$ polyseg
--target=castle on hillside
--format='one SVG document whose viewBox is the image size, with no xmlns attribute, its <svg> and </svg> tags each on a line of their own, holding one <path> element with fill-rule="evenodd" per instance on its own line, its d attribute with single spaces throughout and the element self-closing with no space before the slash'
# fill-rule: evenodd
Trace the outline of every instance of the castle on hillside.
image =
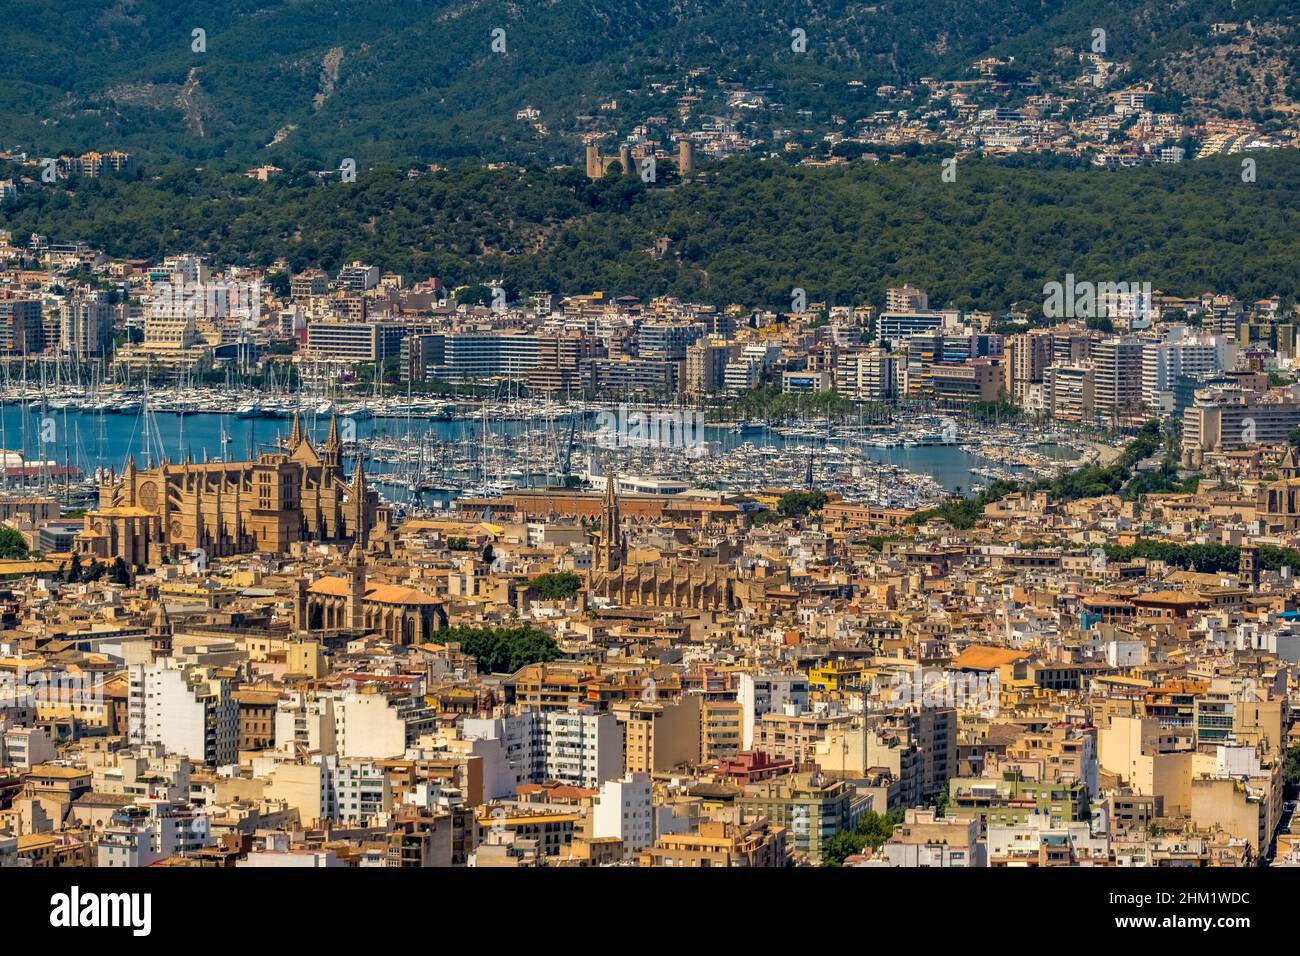
<svg viewBox="0 0 1300 956">
<path fill-rule="evenodd" d="M 603 178 L 610 169 L 613 163 L 617 162 L 623 175 L 641 175 L 638 161 L 652 154 L 647 150 L 638 149 L 634 154 L 633 148 L 626 144 L 620 145 L 617 154 L 602 155 L 595 144 L 587 144 L 585 152 L 585 170 L 588 178 L 594 180 Z M 677 149 L 677 163 L 679 176 L 684 177 L 692 173 L 695 167 L 694 143 L 683 134 L 678 140 Z"/>
<path fill-rule="evenodd" d="M 368 486 L 360 461 L 349 480 L 344 474 L 337 419 L 331 420 L 328 437 L 319 450 L 313 446 L 296 414 L 285 450 L 262 454 L 252 461 L 163 463 L 139 469 L 130 456 L 121 475 L 111 470 L 99 481 L 99 507 L 86 513 L 84 530 L 77 535 L 73 550 L 84 559 L 110 561 L 120 557 L 130 565 L 158 566 L 164 559 L 177 560 L 198 551 L 210 559 L 253 552 L 285 554 L 298 542 L 344 543 L 386 537 L 392 519 L 388 508 Z"/>
</svg>

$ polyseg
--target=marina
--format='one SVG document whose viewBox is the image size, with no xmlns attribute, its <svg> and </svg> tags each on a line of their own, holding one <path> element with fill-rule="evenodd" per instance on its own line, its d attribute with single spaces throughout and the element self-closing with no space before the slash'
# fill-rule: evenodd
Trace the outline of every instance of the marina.
<svg viewBox="0 0 1300 956">
<path fill-rule="evenodd" d="M 333 417 L 339 420 L 346 458 L 361 457 L 384 498 L 413 512 L 446 509 L 461 495 L 492 496 L 527 487 L 590 485 L 612 460 L 621 472 L 652 482 L 685 482 L 690 487 L 734 494 L 761 488 L 815 488 L 882 507 L 926 507 L 954 494 L 970 494 L 998 479 L 1019 480 L 1074 467 L 1092 453 L 1076 438 L 1059 432 L 1001 423 L 966 430 L 941 414 L 908 410 L 895 421 L 704 422 L 696 439 L 688 429 L 640 438 L 610 431 L 611 405 L 524 399 L 473 402 L 415 397 L 375 399 L 239 391 L 180 389 L 75 393 L 70 389 L 33 390 L 11 386 L 0 404 L 0 447 L 6 449 L 5 485 L 60 494 L 69 507 L 94 503 L 95 475 L 102 469 L 121 469 L 130 454 L 140 463 L 247 459 L 280 448 L 295 414 L 309 436 L 322 441 Z M 680 422 L 683 409 L 646 406 L 632 413 Z"/>
</svg>

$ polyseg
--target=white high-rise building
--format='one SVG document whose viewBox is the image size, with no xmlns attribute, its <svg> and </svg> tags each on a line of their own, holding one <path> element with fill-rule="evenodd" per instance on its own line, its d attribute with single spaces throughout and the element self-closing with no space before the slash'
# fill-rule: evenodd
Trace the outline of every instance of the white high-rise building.
<svg viewBox="0 0 1300 956">
<path fill-rule="evenodd" d="M 727 391 L 741 392 L 750 390 L 758 386 L 761 380 L 762 368 L 762 362 L 755 360 L 742 359 L 727 362 L 723 374 L 723 386 Z"/>
<path fill-rule="evenodd" d="M 335 736 L 338 753 L 341 757 L 386 758 L 401 756 L 407 745 L 407 725 L 395 703 L 382 694 L 366 694 L 345 692 L 336 698 L 334 705 L 335 721 Z"/>
<path fill-rule="evenodd" d="M 35 727 L 6 726 L 6 718 L 0 715 L 0 768 L 14 768 L 20 771 L 30 771 L 33 766 L 54 759 L 56 755 L 56 749 L 45 728 Z"/>
<path fill-rule="evenodd" d="M 618 777 L 623 769 L 623 733 L 613 715 L 571 710 L 564 712 L 550 712 L 543 714 L 546 778 L 586 788 L 597 788 L 605 781 Z"/>
<path fill-rule="evenodd" d="M 163 270 L 170 274 L 170 281 L 191 284 L 205 282 L 209 278 L 210 272 L 208 264 L 203 257 L 186 254 L 182 255 L 165 257 L 163 261 Z"/>
<path fill-rule="evenodd" d="M 656 838 L 652 803 L 653 791 L 649 773 L 635 772 L 616 780 L 605 781 L 601 786 L 601 792 L 592 802 L 592 836 L 596 838 L 617 837 L 623 842 L 625 859 L 650 846 Z"/>
<path fill-rule="evenodd" d="M 792 707 L 796 715 L 806 712 L 809 701 L 809 683 L 806 675 L 792 672 L 771 672 L 754 674 L 744 673 L 740 674 L 737 698 L 742 707 L 742 750 L 749 750 L 753 747 L 755 723 L 758 718 L 767 713 L 787 713 L 787 707 Z"/>
<path fill-rule="evenodd" d="M 1144 342 L 1142 350 L 1142 400 L 1145 405 L 1163 414 L 1170 414 L 1174 409 L 1174 390 L 1177 380 L 1183 376 L 1192 377 L 1209 372 L 1218 372 L 1228 368 L 1233 358 L 1234 347 L 1228 337 L 1194 333 L 1185 326 L 1177 325 L 1171 327 L 1161 340 Z"/>
<path fill-rule="evenodd" d="M 112 341 L 113 323 L 113 309 L 108 303 L 97 298 L 74 296 L 63 300 L 60 309 L 61 335 L 60 347 L 63 351 L 83 357 L 103 355 Z"/>
<path fill-rule="evenodd" d="M 231 695 L 230 680 L 215 677 L 212 668 L 186 667 L 176 660 L 169 658 L 148 664 L 134 665 L 129 668 L 128 727 L 130 743 L 137 745 L 160 743 L 167 750 L 216 767 L 234 763 L 238 755 L 238 705 Z"/>
<path fill-rule="evenodd" d="M 929 308 L 928 294 L 920 289 L 907 284 L 900 287 L 892 287 L 887 289 L 885 310 L 889 312 L 908 312 L 923 311 Z"/>
<path fill-rule="evenodd" d="M 877 347 L 857 351 L 841 354 L 837 361 L 835 371 L 835 391 L 843 397 L 857 401 L 890 401 L 898 396 L 900 370 L 897 356 Z"/>
<path fill-rule="evenodd" d="M 207 815 L 186 805 L 165 800 L 144 802 L 124 807 L 115 813 L 97 843 L 97 867 L 125 868 L 145 867 L 172 856 L 193 852 L 214 843 Z"/>
<path fill-rule="evenodd" d="M 278 703 L 274 722 L 275 746 L 277 750 L 292 752 L 295 748 L 331 755 L 336 754 L 334 699 L 329 696 L 309 696 L 298 692 L 293 697 L 281 699 Z"/>
<path fill-rule="evenodd" d="M 463 722 L 461 733 L 466 739 L 499 739 L 503 743 L 511 771 L 520 784 L 553 781 L 586 788 L 597 788 L 605 781 L 618 778 L 623 773 L 623 732 L 613 714 L 598 714 L 588 708 L 572 708 L 566 711 L 546 712 L 528 711 L 501 719 L 469 718 Z"/>
<path fill-rule="evenodd" d="M 334 768 L 332 776 L 338 820 L 346 825 L 359 826 L 370 825 L 379 814 L 391 812 L 393 801 L 390 781 L 387 773 L 373 762 L 358 760 L 347 760 L 339 762 Z"/>
<path fill-rule="evenodd" d="M 419 694 L 393 695 L 360 692 L 354 689 L 320 691 L 314 695 L 298 694 L 279 700 L 275 720 L 275 745 L 277 750 L 291 751 L 295 748 L 350 758 L 380 759 L 401 756 L 419 734 L 432 729 L 437 716 Z"/>
</svg>

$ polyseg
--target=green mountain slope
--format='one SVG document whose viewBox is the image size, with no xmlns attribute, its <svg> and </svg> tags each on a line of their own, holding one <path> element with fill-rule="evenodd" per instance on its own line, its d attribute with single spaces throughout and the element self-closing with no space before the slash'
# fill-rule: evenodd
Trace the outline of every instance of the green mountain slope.
<svg viewBox="0 0 1300 956">
<path fill-rule="evenodd" d="M 601 0 L 555 0 L 507 3 L 464 0 L 231 0 L 218 4 L 190 0 L 65 0 L 10 0 L 0 73 L 0 146 L 42 155 L 94 148 L 126 147 L 147 157 L 230 158 L 244 163 L 308 161 L 325 169 L 350 156 L 363 168 L 386 161 L 440 161 L 458 158 L 573 160 L 583 132 L 601 128 L 624 135 L 646 117 L 662 117 L 671 129 L 704 121 L 732 87 L 764 88 L 783 122 L 829 123 L 835 114 L 850 124 L 881 106 L 872 92 L 881 84 L 903 85 L 925 76 L 967 77 L 973 60 L 985 54 L 1014 55 L 1027 68 L 1051 68 L 1058 48 L 1087 51 L 1094 28 L 1106 28 L 1110 55 L 1131 64 L 1134 76 L 1160 76 L 1168 58 L 1207 42 L 1212 22 L 1277 19 L 1296 14 L 1285 0 L 940 0 L 857 3 L 842 0 Z M 1275 43 L 1279 64 L 1296 67 L 1294 33 L 1281 33 Z M 528 106 L 539 110 L 544 133 L 515 115 Z M 700 98 L 682 121 L 678 97 L 688 89 Z M 807 53 L 792 52 L 791 30 L 806 31 Z M 493 30 L 504 30 L 505 52 L 493 52 Z M 193 30 L 205 30 L 206 50 L 193 50 Z M 708 71 L 686 83 L 689 70 Z"/>
<path fill-rule="evenodd" d="M 837 305 L 880 300 L 886 287 L 906 280 L 929 290 L 932 302 L 1001 311 L 1017 300 L 1041 301 L 1043 284 L 1072 272 L 1082 281 L 1147 282 L 1168 293 L 1228 292 L 1248 300 L 1276 293 L 1293 303 L 1300 294 L 1300 151 L 1284 150 L 1258 156 L 1256 182 L 1243 183 L 1239 157 L 1114 172 L 1032 166 L 973 159 L 962 161 L 956 182 L 943 182 L 938 158 L 824 168 L 794 167 L 774 161 L 732 159 L 683 184 L 648 186 L 624 176 L 588 183 L 579 169 L 487 168 L 465 164 L 413 178 L 392 167 L 363 174 L 356 183 L 308 185 L 287 178 L 259 184 L 237 175 L 177 170 L 137 181 L 104 179 L 26 192 L 0 207 L 0 225 L 20 237 L 37 231 L 58 239 L 83 239 L 118 256 L 156 257 L 179 250 L 208 253 L 219 262 L 286 260 L 294 271 L 315 264 L 331 270 L 357 257 L 418 280 L 435 274 L 451 285 L 503 279 L 511 292 L 603 290 L 649 297 L 668 293 L 703 301 L 788 308 L 793 287 Z M 666 255 L 650 252 L 659 236 L 671 240 Z"/>
</svg>

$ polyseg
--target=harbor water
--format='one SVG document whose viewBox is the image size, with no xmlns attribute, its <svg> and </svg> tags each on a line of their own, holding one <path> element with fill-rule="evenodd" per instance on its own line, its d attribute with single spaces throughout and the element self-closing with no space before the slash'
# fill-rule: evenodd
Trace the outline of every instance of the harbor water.
<svg viewBox="0 0 1300 956">
<path fill-rule="evenodd" d="M 134 455 L 138 466 L 162 460 L 241 460 L 277 449 L 292 427 L 288 418 L 245 418 L 225 414 L 129 411 L 125 413 L 71 409 L 44 409 L 15 402 L 5 404 L 0 421 L 0 447 L 21 454 L 28 464 L 43 462 L 56 469 L 67 467 L 88 476 L 102 468 L 122 469 L 128 455 Z M 568 445 L 572 426 L 576 451 L 600 453 L 589 436 L 596 417 L 591 413 L 577 413 L 578 421 L 499 419 L 476 415 L 452 420 L 432 416 L 340 418 L 345 441 L 355 438 L 364 448 L 375 442 L 408 447 L 422 443 L 454 445 L 474 455 L 484 439 L 483 432 L 506 445 L 547 442 L 551 448 Z M 948 491 L 967 492 L 981 481 L 971 470 L 987 466 L 990 461 L 958 443 L 884 447 L 854 443 L 855 452 L 868 460 L 928 476 Z M 816 435 L 786 436 L 766 428 L 742 432 L 726 427 L 705 426 L 708 442 L 723 453 L 747 444 L 776 453 L 805 454 L 827 444 L 827 439 Z M 329 415 L 305 414 L 302 425 L 318 444 L 328 435 Z M 367 454 L 367 470 L 378 478 L 400 466 Z M 395 481 L 382 489 L 390 500 L 410 500 L 413 493 Z M 544 475 L 520 483 L 545 484 Z"/>
</svg>

